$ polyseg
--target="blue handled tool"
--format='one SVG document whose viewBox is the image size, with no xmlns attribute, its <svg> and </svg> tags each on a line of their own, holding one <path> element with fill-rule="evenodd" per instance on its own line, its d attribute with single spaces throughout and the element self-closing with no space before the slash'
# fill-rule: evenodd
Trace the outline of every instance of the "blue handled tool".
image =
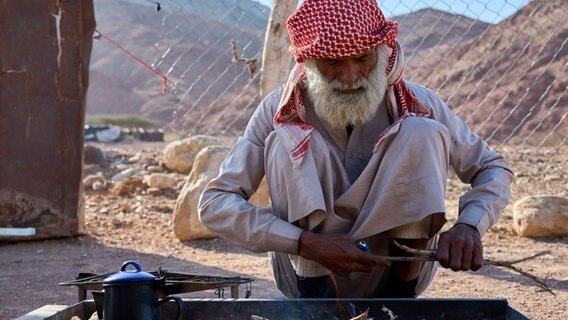
<svg viewBox="0 0 568 320">
<path fill-rule="evenodd" d="M 369 252 L 369 247 L 367 243 L 364 241 L 360 240 L 355 243 L 355 244 L 359 249 L 365 252 Z"/>
</svg>

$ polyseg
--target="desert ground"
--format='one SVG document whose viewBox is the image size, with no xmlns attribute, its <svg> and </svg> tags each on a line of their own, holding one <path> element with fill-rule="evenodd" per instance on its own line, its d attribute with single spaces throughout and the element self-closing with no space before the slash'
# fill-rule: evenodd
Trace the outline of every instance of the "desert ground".
<svg viewBox="0 0 568 320">
<path fill-rule="evenodd" d="M 10 243 L 0 243 L 0 319 L 12 319 L 48 304 L 72 305 L 78 300 L 76 287 L 58 286 L 59 283 L 72 280 L 82 271 L 100 274 L 118 271 L 124 261 L 133 259 L 140 262 L 144 271 L 166 269 L 170 271 L 222 276 L 238 276 L 255 278 L 250 288 L 240 287 L 240 296 L 244 298 L 245 290 L 251 289 L 251 298 L 284 298 L 274 285 L 265 253 L 253 253 L 218 238 L 182 242 L 175 237 L 172 225 L 175 202 L 182 184 L 157 196 L 148 194 L 142 189 L 130 194 L 119 196 L 109 190 L 84 190 L 84 229 L 79 237 Z M 531 280 L 505 268 L 486 266 L 477 272 L 454 272 L 440 267 L 431 285 L 420 298 L 505 298 L 512 307 L 530 319 L 568 319 L 568 237 L 530 239 L 516 235 L 512 228 L 512 203 L 525 195 L 544 194 L 568 197 L 567 148 L 549 147 L 533 148 L 526 146 L 502 146 L 498 148 L 511 163 L 517 176 L 513 189 L 512 201 L 505 211 L 501 220 L 484 236 L 485 258 L 496 260 L 514 260 L 545 251 L 551 252 L 516 265 L 522 269 L 544 280 L 555 295 L 540 288 Z M 110 164 L 107 168 L 85 165 L 85 175 L 101 171 L 106 177 L 113 174 L 113 159 L 135 157 L 158 163 L 165 143 L 145 143 L 121 142 L 95 145 L 104 151 Z M 450 226 L 455 219 L 458 197 L 467 188 L 455 179 L 449 181 L 447 206 Z M 186 297 L 216 298 L 221 294 L 228 299 L 231 293 L 208 290 L 181 295 Z"/>
</svg>

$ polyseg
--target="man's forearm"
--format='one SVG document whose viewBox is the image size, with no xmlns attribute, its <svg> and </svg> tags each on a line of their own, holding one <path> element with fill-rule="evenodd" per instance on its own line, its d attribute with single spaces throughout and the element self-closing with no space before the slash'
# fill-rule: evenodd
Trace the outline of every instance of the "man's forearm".
<svg viewBox="0 0 568 320">
<path fill-rule="evenodd" d="M 507 168 L 499 167 L 495 166 L 486 168 L 479 172 L 472 184 L 472 189 L 466 193 L 460 198 L 458 223 L 463 223 L 475 227 L 479 232 L 482 235 L 492 226 L 497 222 L 501 215 L 503 210 L 508 203 L 510 195 L 510 186 L 514 177 L 512 172 Z"/>
<path fill-rule="evenodd" d="M 209 229 L 231 242 L 255 252 L 276 251 L 297 254 L 298 240 L 303 230 L 289 223 L 279 219 L 274 215 L 270 207 L 256 207 L 237 194 L 217 190 L 213 187 L 205 190 L 200 201 L 199 211 L 200 215 L 200 221 Z"/>
</svg>

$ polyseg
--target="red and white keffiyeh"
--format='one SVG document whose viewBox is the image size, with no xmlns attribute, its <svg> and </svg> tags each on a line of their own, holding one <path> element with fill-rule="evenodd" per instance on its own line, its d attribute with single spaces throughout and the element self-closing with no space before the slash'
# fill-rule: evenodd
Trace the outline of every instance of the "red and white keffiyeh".
<svg viewBox="0 0 568 320">
<path fill-rule="evenodd" d="M 306 122 L 304 105 L 301 93 L 302 82 L 306 80 L 304 59 L 339 59 L 364 53 L 383 44 L 388 45 L 392 50 L 387 69 L 388 78 L 387 97 L 395 122 L 377 138 L 376 146 L 387 133 L 397 131 L 401 121 L 409 115 L 426 116 L 430 113 L 407 87 L 403 79 L 404 57 L 396 39 L 398 31 L 398 23 L 386 19 L 378 7 L 376 0 L 305 0 L 295 12 L 287 19 L 287 28 L 291 42 L 290 51 L 296 59 L 296 64 L 289 76 L 274 121 L 275 129 L 283 140 L 295 167 L 299 166 L 308 149 L 310 134 L 314 127 Z"/>
</svg>

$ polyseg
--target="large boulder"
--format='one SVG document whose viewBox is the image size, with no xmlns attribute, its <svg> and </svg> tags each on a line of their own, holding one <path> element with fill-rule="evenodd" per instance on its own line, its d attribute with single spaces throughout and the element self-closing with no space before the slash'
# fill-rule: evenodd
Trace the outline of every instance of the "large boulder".
<svg viewBox="0 0 568 320">
<path fill-rule="evenodd" d="M 174 233 L 177 238 L 181 240 L 186 240 L 203 239 L 215 237 L 213 233 L 202 225 L 199 221 L 197 211 L 199 198 L 206 185 L 211 179 L 217 175 L 221 163 L 228 153 L 230 149 L 222 146 L 209 146 L 201 150 L 197 155 L 193 164 L 192 170 L 185 183 L 177 199 L 174 211 Z"/>
<path fill-rule="evenodd" d="M 568 198 L 553 196 L 527 196 L 514 203 L 513 210 L 513 224 L 515 232 L 521 236 L 532 237 L 543 237 L 568 236 Z"/>
<path fill-rule="evenodd" d="M 220 165 L 227 155 L 230 149 L 222 146 L 210 146 L 201 150 L 197 155 L 190 173 L 177 199 L 174 211 L 174 233 L 179 240 L 186 240 L 205 239 L 215 237 L 215 234 L 200 223 L 198 215 L 198 202 L 201 194 L 209 181 L 218 175 Z M 257 191 L 249 200 L 253 204 L 259 206 L 266 206 L 270 204 L 268 189 L 264 179 Z"/>
<path fill-rule="evenodd" d="M 177 172 L 186 174 L 190 173 L 195 158 L 199 151 L 205 147 L 213 145 L 223 145 L 222 141 L 216 137 L 204 135 L 197 135 L 191 137 L 169 143 L 165 148 L 163 152 L 163 158 L 162 158 L 164 166 L 170 170 Z"/>
</svg>

